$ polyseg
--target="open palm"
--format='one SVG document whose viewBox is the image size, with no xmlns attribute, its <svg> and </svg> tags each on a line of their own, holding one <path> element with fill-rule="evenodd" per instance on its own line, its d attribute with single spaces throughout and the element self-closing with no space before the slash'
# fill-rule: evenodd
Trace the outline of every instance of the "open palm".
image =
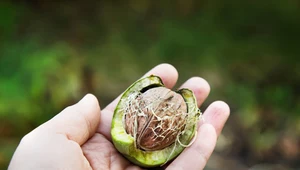
<svg viewBox="0 0 300 170">
<path fill-rule="evenodd" d="M 115 149 L 111 141 L 110 129 L 113 112 L 120 98 L 120 96 L 101 111 L 98 101 L 93 95 L 89 94 L 76 104 L 65 109 L 52 119 L 37 128 L 25 136 L 20 143 L 10 163 L 9 169 L 69 169 L 76 170 L 91 169 L 95 170 L 106 169 L 142 169 L 128 161 Z M 215 146 L 217 138 L 221 131 L 229 115 L 229 108 L 227 104 L 221 101 L 215 101 L 204 112 L 203 119 L 199 124 L 197 137 L 194 143 L 183 151 L 174 161 L 163 168 L 170 169 L 203 169 L 205 166 Z M 202 104 L 208 95 L 210 90 L 208 83 L 204 79 L 197 77 L 193 77 L 186 81 L 181 87 L 192 89 L 197 99 L 198 107 Z M 178 73 L 174 67 L 168 64 L 160 64 L 144 75 L 148 76 L 152 74 L 160 76 L 166 87 L 171 88 L 175 85 L 178 77 Z"/>
</svg>

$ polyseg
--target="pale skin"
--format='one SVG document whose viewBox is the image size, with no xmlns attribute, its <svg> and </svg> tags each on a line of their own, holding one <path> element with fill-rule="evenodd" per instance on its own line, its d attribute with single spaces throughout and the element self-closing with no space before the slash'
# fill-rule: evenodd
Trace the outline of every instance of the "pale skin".
<svg viewBox="0 0 300 170">
<path fill-rule="evenodd" d="M 24 136 L 14 154 L 9 167 L 10 170 L 16 170 L 20 169 L 25 170 L 39 169 L 76 170 L 105 170 L 109 169 L 116 170 L 134 170 L 143 169 L 126 160 L 114 147 L 111 141 L 110 129 L 113 112 L 120 97 L 117 98 L 102 110 L 96 97 L 91 94 L 88 94 L 76 104 L 68 107 L 51 119 Z M 204 168 L 209 158 L 215 147 L 218 135 L 220 134 L 230 113 L 228 105 L 222 101 L 214 101 L 205 111 L 203 117 L 204 119 L 199 123 L 197 136 L 195 141 L 191 146 L 187 148 L 174 160 L 164 168 L 171 170 L 189 169 L 190 170 L 200 170 Z M 198 106 L 201 106 L 207 97 L 210 91 L 210 86 L 205 80 L 199 77 L 191 77 L 180 88 L 189 88 L 194 92 L 197 99 Z M 153 74 L 161 77 L 166 87 L 171 88 L 176 84 L 178 76 L 176 69 L 172 66 L 168 64 L 159 64 L 143 76 L 147 76 Z"/>
</svg>

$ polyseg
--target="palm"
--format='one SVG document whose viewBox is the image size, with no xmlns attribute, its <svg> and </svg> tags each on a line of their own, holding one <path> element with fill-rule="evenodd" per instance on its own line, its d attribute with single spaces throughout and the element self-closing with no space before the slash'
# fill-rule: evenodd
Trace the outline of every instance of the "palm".
<svg viewBox="0 0 300 170">
<path fill-rule="evenodd" d="M 86 157 L 93 169 L 140 169 L 140 168 L 132 164 L 127 160 L 116 150 L 111 142 L 111 137 L 110 132 L 112 115 L 120 97 L 119 97 L 101 111 L 100 124 L 95 135 L 82 146 L 83 151 Z M 204 115 L 205 123 L 211 124 L 213 128 L 205 132 L 199 133 L 195 144 L 194 144 L 183 152 L 180 156 L 171 163 L 169 167 L 171 169 L 200 169 L 204 167 L 216 143 L 215 133 L 219 134 L 225 123 L 229 115 L 229 110 L 227 105 L 223 102 L 214 102 L 207 110 Z M 206 81 L 200 78 L 192 78 L 185 83 L 180 87 L 188 88 L 194 91 L 197 99 L 198 107 L 202 104 L 208 95 L 210 88 Z M 146 75 L 155 74 L 160 76 L 168 88 L 172 88 L 175 84 L 177 80 L 177 72 L 165 66 L 167 65 L 160 65 L 147 73 Z M 207 139 L 206 141 L 199 139 Z M 192 161 L 190 163 L 186 160 Z M 199 123 L 203 125 L 203 122 Z M 200 131 L 201 127 L 198 131 Z"/>
<path fill-rule="evenodd" d="M 98 133 L 96 133 L 89 141 L 82 146 L 82 149 L 86 157 L 93 169 L 141 169 L 134 165 L 133 165 L 128 161 L 121 155 L 118 152 L 114 147 L 113 144 L 102 135 Z"/>
</svg>

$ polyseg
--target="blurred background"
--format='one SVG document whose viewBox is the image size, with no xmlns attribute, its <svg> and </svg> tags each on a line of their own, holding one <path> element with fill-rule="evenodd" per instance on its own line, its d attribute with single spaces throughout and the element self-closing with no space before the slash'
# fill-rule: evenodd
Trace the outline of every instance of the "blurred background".
<svg viewBox="0 0 300 170">
<path fill-rule="evenodd" d="M 300 41 L 300 0 L 268 0 L 264 1 L 214 0 L 186 0 L 164 1 L 138 0 L 115 1 L 103 0 L 70 1 L 26 0 L 5 1 L 1 0 L 0 6 L 0 169 L 6 169 L 13 153 L 22 137 L 27 133 L 59 112 L 67 106 L 76 102 L 89 92 L 95 94 L 103 107 L 147 71 L 159 63 L 170 63 L 178 69 L 180 76 L 178 86 L 191 76 L 201 76 L 211 84 L 211 94 L 201 108 L 202 112 L 213 100 L 225 100 L 231 106 L 231 115 L 222 134 L 219 138 L 215 151 L 207 165 L 206 170 L 241 170 L 245 169 L 258 170 L 271 170 L 300 169 L 300 61 L 299 57 Z"/>
</svg>

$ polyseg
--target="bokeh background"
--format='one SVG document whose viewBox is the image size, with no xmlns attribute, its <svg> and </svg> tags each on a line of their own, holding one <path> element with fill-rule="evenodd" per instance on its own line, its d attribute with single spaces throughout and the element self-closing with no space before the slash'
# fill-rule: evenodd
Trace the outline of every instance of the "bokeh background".
<svg viewBox="0 0 300 170">
<path fill-rule="evenodd" d="M 67 106 L 76 102 L 88 92 L 96 95 L 103 107 L 147 71 L 159 63 L 170 63 L 179 70 L 179 85 L 192 76 L 201 76 L 211 84 L 211 94 L 201 108 L 203 111 L 213 100 L 224 100 L 231 106 L 231 115 L 222 134 L 219 138 L 216 149 L 205 170 L 241 170 L 245 169 L 260 170 L 271 170 L 300 169 L 300 61 L 299 57 L 300 41 L 300 0 L 288 0 L 243 1 L 235 0 L 181 0 L 167 1 L 133 0 L 118 1 L 100 0 L 72 1 L 28 0 L 2 1 L 0 6 L 0 169 L 6 169 L 12 155 L 22 136 L 52 117 Z"/>
</svg>

